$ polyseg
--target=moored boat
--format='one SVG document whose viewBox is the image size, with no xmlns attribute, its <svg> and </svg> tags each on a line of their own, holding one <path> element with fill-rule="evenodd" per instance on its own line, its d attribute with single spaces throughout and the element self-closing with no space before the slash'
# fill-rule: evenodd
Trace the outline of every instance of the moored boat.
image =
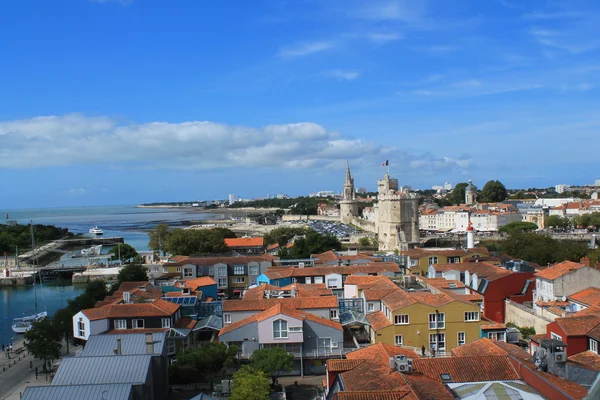
<svg viewBox="0 0 600 400">
<path fill-rule="evenodd" d="M 20 334 L 24 334 L 32 328 L 34 322 L 38 321 L 46 317 L 47 317 L 47 312 L 42 312 L 35 315 L 18 318 L 14 318 L 12 325 L 12 330 L 16 333 Z"/>
<path fill-rule="evenodd" d="M 103 235 L 103 230 L 97 227 L 97 226 L 95 227 L 90 229 L 89 232 L 90 234 L 100 236 L 98 235 Z"/>
</svg>

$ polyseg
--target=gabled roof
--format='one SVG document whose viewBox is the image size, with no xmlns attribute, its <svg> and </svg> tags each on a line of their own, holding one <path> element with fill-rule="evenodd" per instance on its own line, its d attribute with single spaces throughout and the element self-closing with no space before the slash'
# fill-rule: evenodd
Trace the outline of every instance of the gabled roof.
<svg viewBox="0 0 600 400">
<path fill-rule="evenodd" d="M 502 356 L 507 354 L 507 352 L 498 347 L 495 342 L 487 338 L 483 338 L 470 343 L 469 343 L 456 347 L 451 350 L 452 355 L 458 357 L 466 357 L 489 356 Z"/>
<path fill-rule="evenodd" d="M 393 357 L 397 355 L 403 355 L 409 358 L 415 359 L 420 356 L 412 350 L 382 343 L 377 343 L 351 352 L 346 355 L 348 360 L 366 359 L 381 362 L 388 366 L 389 357 Z"/>
<path fill-rule="evenodd" d="M 369 322 L 372 328 L 376 331 L 392 325 L 392 322 L 387 318 L 383 312 L 379 311 L 377 312 L 371 313 L 366 316 L 366 318 Z"/>
<path fill-rule="evenodd" d="M 549 280 L 554 280 L 565 275 L 582 268 L 586 266 L 582 264 L 569 261 L 565 261 L 553 265 L 541 271 L 536 273 L 535 276 L 541 278 Z"/>
<path fill-rule="evenodd" d="M 456 300 L 446 294 L 435 294 L 423 292 L 414 292 L 409 295 L 416 301 L 422 304 L 428 305 L 434 307 L 440 307 L 455 301 Z"/>
<path fill-rule="evenodd" d="M 600 324 L 600 316 L 594 315 L 586 315 L 582 316 L 573 316 L 560 318 L 556 318 L 555 321 L 559 326 L 563 330 L 567 336 L 581 336 L 586 335 L 593 329 Z"/>
<path fill-rule="evenodd" d="M 431 379 L 439 382 L 443 381 L 441 374 L 449 374 L 452 382 L 474 382 L 504 380 L 518 380 L 521 378 L 519 374 L 515 369 L 507 356 L 478 356 L 474 357 L 457 357 L 435 358 L 421 358 L 413 360 L 414 370 L 423 374 Z"/>
<path fill-rule="evenodd" d="M 344 383 L 345 388 L 347 392 L 364 391 L 405 391 L 408 393 L 411 391 L 401 373 L 395 371 L 391 371 L 387 359 L 381 360 L 367 360 L 351 370 L 344 372 L 340 374 Z"/>
<path fill-rule="evenodd" d="M 327 370 L 330 372 L 341 372 L 350 370 L 356 367 L 366 361 L 365 359 L 330 359 L 326 361 L 327 365 Z"/>
<path fill-rule="evenodd" d="M 394 311 L 399 309 L 416 303 L 417 301 L 414 299 L 407 293 L 402 290 L 397 290 L 382 298 L 381 300 L 390 310 Z"/>
<path fill-rule="evenodd" d="M 179 287 L 183 287 L 188 288 L 194 291 L 198 288 L 207 286 L 216 285 L 216 282 L 209 276 L 198 277 L 199 278 L 188 279 L 184 281 L 177 282 L 176 285 Z"/>
<path fill-rule="evenodd" d="M 225 244 L 229 247 L 261 247 L 264 245 L 264 241 L 263 237 L 256 237 L 254 238 L 225 238 L 224 240 Z"/>
<path fill-rule="evenodd" d="M 463 272 L 467 271 L 471 274 L 477 274 L 478 278 L 483 278 L 492 281 L 515 273 L 515 272 L 492 264 L 487 262 L 472 263 L 464 262 L 462 263 L 438 264 L 433 265 L 434 269 L 439 272 L 444 272 L 454 270 Z"/>
<path fill-rule="evenodd" d="M 569 299 L 590 306 L 600 306 L 600 288 L 596 287 L 590 287 L 588 288 L 573 294 L 569 296 Z"/>
<path fill-rule="evenodd" d="M 81 311 L 90 321 L 110 318 L 123 318 L 163 316 L 172 316 L 180 307 L 180 305 L 160 299 L 156 299 L 151 303 L 116 304 L 83 310 Z"/>
<path fill-rule="evenodd" d="M 379 391 L 363 391 L 341 392 L 336 392 L 337 400 L 408 400 L 417 399 L 414 397 L 414 393 L 408 389 L 401 390 L 389 391 L 385 390 Z"/>
<path fill-rule="evenodd" d="M 589 350 L 582 352 L 569 357 L 568 358 L 569 361 L 579 364 L 584 368 L 592 369 L 596 371 L 600 371 L 600 355 L 592 351 Z"/>
<path fill-rule="evenodd" d="M 337 322 L 317 316 L 309 312 L 305 312 L 288 307 L 285 306 L 280 303 L 268 309 L 237 322 L 227 325 L 220 330 L 219 336 L 254 322 L 260 322 L 264 320 L 275 316 L 281 314 L 301 320 L 308 320 L 317 323 L 339 330 L 343 330 L 342 326 Z"/>
</svg>

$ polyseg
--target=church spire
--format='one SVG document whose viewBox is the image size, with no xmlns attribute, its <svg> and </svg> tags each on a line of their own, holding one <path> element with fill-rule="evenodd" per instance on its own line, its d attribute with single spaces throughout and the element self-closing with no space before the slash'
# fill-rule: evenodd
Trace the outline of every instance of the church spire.
<svg viewBox="0 0 600 400">
<path fill-rule="evenodd" d="M 347 185 L 351 185 L 353 184 L 350 169 L 349 163 L 347 160 L 347 165 L 345 179 L 345 186 Z"/>
<path fill-rule="evenodd" d="M 345 179 L 343 196 L 343 200 L 354 200 L 355 198 L 354 181 L 351 174 L 349 164 L 347 160 L 347 165 Z"/>
</svg>

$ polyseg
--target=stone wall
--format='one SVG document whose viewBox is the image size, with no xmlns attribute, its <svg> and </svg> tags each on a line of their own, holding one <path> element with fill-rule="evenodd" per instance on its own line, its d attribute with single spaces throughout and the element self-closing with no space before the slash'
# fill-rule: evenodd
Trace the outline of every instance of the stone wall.
<svg viewBox="0 0 600 400">
<path fill-rule="evenodd" d="M 552 319 L 536 314 L 534 310 L 509 300 L 505 300 L 505 323 L 511 322 L 520 327 L 534 327 L 536 334 L 546 334 L 546 325 L 554 321 Z"/>
</svg>

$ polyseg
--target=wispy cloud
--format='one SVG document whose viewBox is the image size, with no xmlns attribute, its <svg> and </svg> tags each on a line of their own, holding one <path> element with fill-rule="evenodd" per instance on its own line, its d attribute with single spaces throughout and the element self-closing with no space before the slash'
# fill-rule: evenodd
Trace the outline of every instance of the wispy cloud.
<svg viewBox="0 0 600 400">
<path fill-rule="evenodd" d="M 396 41 L 402 39 L 403 35 L 399 33 L 395 32 L 373 32 L 366 35 L 372 41 L 378 44 L 384 44 L 392 41 Z"/>
<path fill-rule="evenodd" d="M 90 2 L 95 3 L 118 3 L 122 5 L 128 5 L 132 3 L 134 1 L 132 0 L 89 0 Z"/>
<path fill-rule="evenodd" d="M 585 92 L 593 89 L 594 87 L 595 86 L 587 82 L 577 84 L 573 85 L 562 85 L 560 89 L 563 91 L 568 91 Z"/>
<path fill-rule="evenodd" d="M 556 19 L 577 18 L 582 16 L 581 12 L 571 11 L 560 11 L 558 12 L 535 12 L 524 14 L 523 17 L 524 19 L 537 20 L 549 20 Z"/>
<path fill-rule="evenodd" d="M 425 1 L 397 0 L 368 0 L 370 1 L 361 2 L 359 7 L 349 9 L 350 15 L 355 18 L 361 19 L 381 21 L 390 20 L 398 20 L 408 22 L 414 21 L 422 17 L 425 9 Z"/>
<path fill-rule="evenodd" d="M 316 41 L 312 42 L 299 43 L 293 45 L 283 46 L 278 52 L 278 56 L 282 58 L 291 58 L 305 56 L 315 53 L 322 52 L 333 48 L 335 43 L 328 41 Z"/>
<path fill-rule="evenodd" d="M 67 189 L 67 194 L 74 195 L 82 195 L 86 193 L 87 191 L 86 189 L 82 188 L 73 188 L 68 190 Z"/>
<path fill-rule="evenodd" d="M 346 70 L 332 70 L 334 71 L 329 71 L 326 75 L 333 77 L 339 80 L 343 80 L 348 81 L 354 80 L 360 77 L 360 73 L 358 71 Z"/>
</svg>

